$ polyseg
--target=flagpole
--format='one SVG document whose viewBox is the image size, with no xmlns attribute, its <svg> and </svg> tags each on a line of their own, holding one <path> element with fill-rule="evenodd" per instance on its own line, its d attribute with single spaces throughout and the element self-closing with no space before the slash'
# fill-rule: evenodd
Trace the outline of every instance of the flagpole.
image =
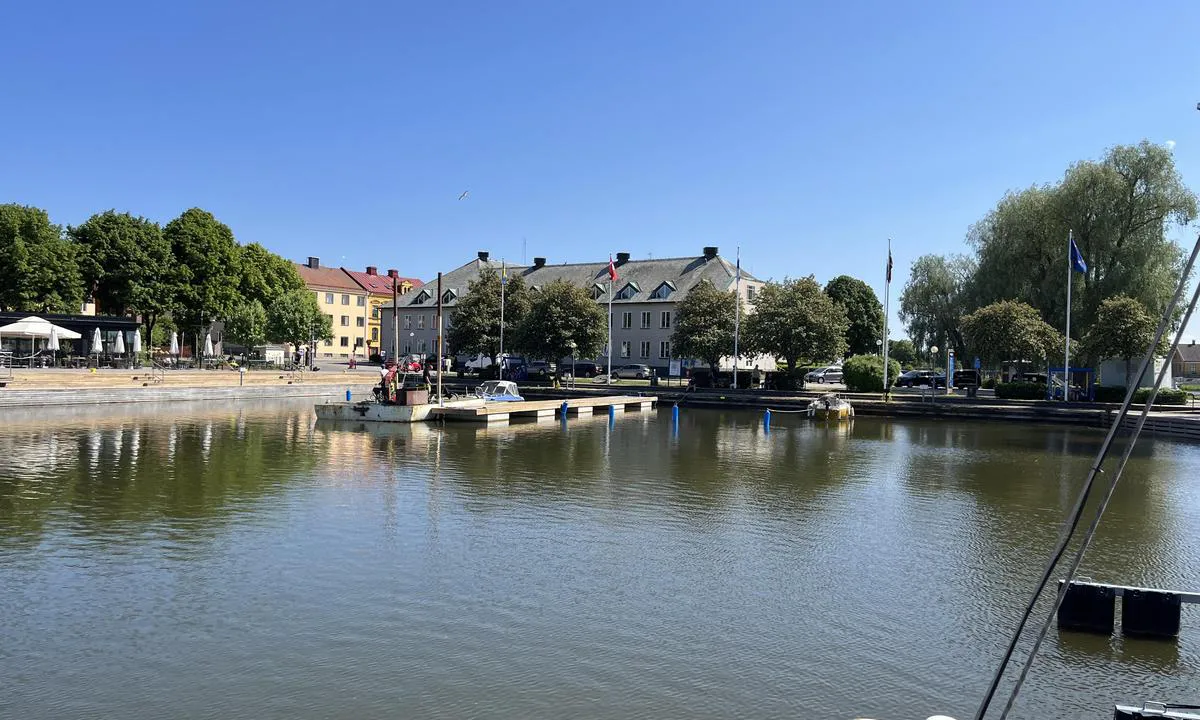
<svg viewBox="0 0 1200 720">
<path fill-rule="evenodd" d="M 888 328 L 889 318 L 891 267 L 892 262 L 891 247 L 891 240 L 889 237 L 888 242 L 888 264 L 885 273 L 885 314 L 883 328 L 883 388 L 885 400 L 888 395 L 889 365 L 889 335 Z"/>
<path fill-rule="evenodd" d="M 736 258 L 735 301 L 735 328 L 733 358 L 733 381 L 732 386 L 735 391 L 738 387 L 738 367 L 739 345 L 740 315 L 740 283 L 741 279 L 740 264 L 740 243 L 737 247 Z"/>
<path fill-rule="evenodd" d="M 613 293 L 614 284 L 610 273 L 610 279 L 608 285 L 608 328 L 607 351 L 607 375 L 606 384 L 611 384 L 612 374 L 612 321 L 613 315 L 612 311 Z M 610 255 L 610 269 L 612 261 Z"/>
<path fill-rule="evenodd" d="M 1073 230 L 1069 230 L 1067 249 L 1067 275 L 1068 279 L 1067 290 L 1066 333 L 1064 359 L 1064 374 L 1065 378 L 1064 389 L 1064 402 L 1069 398 L 1069 375 L 1070 337 L 1071 311 L 1073 274 L 1074 270 L 1072 253 L 1073 241 Z M 1130 379 L 1126 378 L 1127 384 Z"/>
<path fill-rule="evenodd" d="M 500 366 L 498 376 L 499 379 L 503 379 L 503 374 L 505 365 L 504 356 L 504 325 L 505 303 L 506 275 L 506 269 L 505 262 L 502 258 L 501 277 L 501 298 L 500 319 L 499 344 Z"/>
</svg>

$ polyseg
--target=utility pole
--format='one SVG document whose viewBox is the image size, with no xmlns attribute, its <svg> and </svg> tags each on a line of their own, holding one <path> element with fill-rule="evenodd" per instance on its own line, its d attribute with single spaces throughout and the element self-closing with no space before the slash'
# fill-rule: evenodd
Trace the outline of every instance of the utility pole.
<svg viewBox="0 0 1200 720">
<path fill-rule="evenodd" d="M 436 345 L 437 373 L 437 394 L 439 406 L 444 406 L 444 402 L 442 398 L 442 378 L 443 356 L 443 320 L 442 297 L 442 273 L 439 271 L 437 281 L 438 300 L 437 303 L 437 318 L 436 322 L 437 328 Z"/>
<path fill-rule="evenodd" d="M 398 278 L 393 276 L 393 347 L 393 352 L 391 356 L 394 361 L 398 360 L 399 354 L 399 332 L 398 313 Z"/>
</svg>

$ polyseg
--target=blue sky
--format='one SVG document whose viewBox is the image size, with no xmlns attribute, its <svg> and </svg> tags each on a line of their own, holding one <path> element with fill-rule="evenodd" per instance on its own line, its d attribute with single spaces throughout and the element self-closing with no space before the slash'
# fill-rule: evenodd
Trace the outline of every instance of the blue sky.
<svg viewBox="0 0 1200 720">
<path fill-rule="evenodd" d="M 1172 141 L 1183 178 L 1200 188 L 1199 4 L 1188 2 L 925 3 L 645 2 L 252 3 L 210 2 L 19 3 L 5 9 L 0 61 L 5 72 L 0 201 L 41 205 L 60 223 L 79 223 L 96 211 L 117 207 L 164 222 L 190 206 L 204 207 L 230 225 L 241 242 L 257 241 L 293 260 L 316 254 L 329 264 L 392 267 L 421 278 L 462 263 L 481 248 L 514 260 L 543 254 L 553 262 L 592 260 L 625 250 L 637 257 L 697 254 L 703 245 L 716 245 L 730 258 L 740 243 L 745 266 L 761 277 L 857 275 L 881 289 L 886 240 L 893 237 L 898 282 L 893 288 L 893 313 L 910 261 L 924 253 L 961 251 L 967 226 L 984 215 L 1008 189 L 1056 180 L 1071 161 L 1097 156 L 1117 142 Z"/>
</svg>

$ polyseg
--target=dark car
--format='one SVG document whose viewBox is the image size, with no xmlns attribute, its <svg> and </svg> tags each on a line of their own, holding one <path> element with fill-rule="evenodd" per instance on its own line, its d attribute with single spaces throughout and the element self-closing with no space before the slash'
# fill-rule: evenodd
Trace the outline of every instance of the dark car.
<svg viewBox="0 0 1200 720">
<path fill-rule="evenodd" d="M 931 370 L 911 370 L 901 374 L 897 379 L 895 383 L 895 387 L 916 387 L 921 386 L 944 387 L 946 383 L 946 378 L 944 374 Z"/>
<path fill-rule="evenodd" d="M 571 374 L 573 369 L 574 377 L 593 378 L 604 371 L 594 362 L 588 361 L 579 361 L 574 363 L 569 362 L 559 363 L 560 373 L 565 376 Z"/>
<path fill-rule="evenodd" d="M 526 367 L 528 376 L 532 378 L 543 379 L 549 379 L 555 372 L 555 365 L 546 361 L 539 361 L 535 360 L 528 363 Z"/>
<path fill-rule="evenodd" d="M 978 370 L 973 369 L 955 370 L 954 377 L 954 383 L 955 387 L 969 387 L 973 386 L 978 387 L 980 384 L 980 374 Z"/>
</svg>

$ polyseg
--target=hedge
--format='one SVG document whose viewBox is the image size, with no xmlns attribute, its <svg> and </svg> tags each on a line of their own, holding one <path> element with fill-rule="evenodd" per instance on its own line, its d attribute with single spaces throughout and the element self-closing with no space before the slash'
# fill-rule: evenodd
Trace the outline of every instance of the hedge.
<svg viewBox="0 0 1200 720">
<path fill-rule="evenodd" d="M 883 392 L 883 359 L 877 355 L 860 355 L 852 357 L 845 361 L 842 368 L 844 382 L 849 390 L 853 392 Z M 900 363 L 894 360 L 889 360 L 889 385 L 893 385 L 896 378 L 900 373 Z"/>
<path fill-rule="evenodd" d="M 1095 398 L 1096 402 L 1119 403 L 1124 401 L 1127 388 L 1116 386 L 1096 386 L 1095 391 Z M 1159 390 L 1154 405 L 1185 405 L 1188 401 L 1188 392 L 1164 388 Z M 1149 395 L 1151 388 L 1143 387 L 1134 392 L 1133 405 L 1144 405 Z"/>
<path fill-rule="evenodd" d="M 995 397 L 1003 399 L 1046 399 L 1047 386 L 1040 383 L 1017 381 L 1018 382 L 995 383 Z"/>
</svg>

